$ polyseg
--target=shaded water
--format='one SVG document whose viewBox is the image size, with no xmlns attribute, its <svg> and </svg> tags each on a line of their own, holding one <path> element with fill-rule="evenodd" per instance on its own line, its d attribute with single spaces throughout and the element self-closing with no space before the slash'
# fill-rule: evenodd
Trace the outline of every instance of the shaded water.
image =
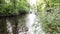
<svg viewBox="0 0 60 34">
<path fill-rule="evenodd" d="M 42 32 L 42 30 L 41 30 L 42 28 L 41 28 L 41 24 L 38 24 L 38 22 L 37 21 L 38 19 L 37 19 L 37 15 L 36 16 L 34 12 L 28 14 L 23 16 L 7 17 L 7 18 L 2 18 L 0 19 L 0 23 L 2 23 L 0 24 L 0 33 L 1 33 L 1 31 L 3 31 L 2 34 L 4 34 L 4 33 L 8 33 L 8 34 L 45 34 Z M 3 28 L 1 28 L 1 24 L 4 25 L 2 26 Z M 35 26 L 39 26 L 35 28 Z M 35 26 L 32 25 L 35 24 Z M 35 32 L 36 30 L 37 32 Z M 37 25 L 36 24 L 37 24 Z M 1 29 L 2 29 L 2 30 Z"/>
<path fill-rule="evenodd" d="M 37 21 L 36 21 L 37 16 L 36 16 L 35 11 L 37 11 L 37 10 L 30 10 L 29 12 L 31 11 L 32 13 L 30 13 L 26 15 L 23 15 L 23 16 L 15 16 L 15 17 L 2 18 L 2 19 L 0 19 L 0 23 L 2 23 L 2 24 L 4 28 L 0 28 L 0 29 L 3 29 L 3 30 L 0 30 L 0 32 L 3 31 L 2 33 L 0 33 L 0 34 L 4 34 L 4 33 L 7 34 L 8 33 L 8 34 L 43 34 L 43 32 L 41 33 L 42 30 L 41 30 L 41 25 L 40 24 L 38 24 L 39 27 L 35 28 L 35 26 L 33 27 L 34 22 L 36 25 Z M 37 1 L 35 0 L 35 2 L 32 2 L 32 4 L 31 4 L 31 1 L 30 3 L 32 7 L 32 4 L 34 4 Z M 37 32 L 34 32 L 34 31 L 37 31 Z M 37 32 L 40 32 L 40 33 L 37 33 Z M 31 0 L 32 1 L 32 0 Z M 36 7 L 36 6 L 35 6 Z M 30 8 L 31 9 L 31 8 Z M 5 28 L 5 29 L 4 29 Z"/>
<path fill-rule="evenodd" d="M 8 34 L 16 34 L 14 33 L 19 34 L 30 34 L 28 33 L 33 34 L 32 26 L 36 18 L 36 14 L 35 16 L 34 11 L 31 15 L 30 13 L 25 16 L 20 16 L 7 18 L 6 20 L 7 24 L 7 28 Z"/>
<path fill-rule="evenodd" d="M 26 34 L 28 29 L 26 26 L 25 22 L 26 18 L 25 20 L 26 16 L 17 16 L 15 17 L 8 18 L 6 19 L 7 23 L 7 29 L 9 33 L 10 34 Z"/>
<path fill-rule="evenodd" d="M 0 17 L 0 34 L 7 34 L 6 22 L 6 18 Z"/>
<path fill-rule="evenodd" d="M 7 27 L 10 26 L 10 28 L 8 28 L 8 30 L 11 29 L 9 32 L 10 32 L 10 34 L 14 34 L 14 33 L 11 33 L 15 31 L 16 32 L 15 30 L 14 31 L 12 31 L 13 29 L 12 28 L 14 28 L 15 27 L 15 23 L 14 22 L 17 21 L 17 23 L 18 24 L 16 30 L 17 30 L 18 34 L 46 34 L 44 32 L 42 32 L 41 24 L 38 24 L 38 22 L 36 21 L 36 18 L 38 20 L 37 15 L 35 13 L 37 10 L 35 10 L 33 7 L 32 8 L 31 7 L 29 12 L 31 11 L 32 13 L 30 13 L 25 16 L 23 16 L 21 17 L 21 16 L 18 16 L 17 19 L 16 18 L 13 19 L 13 18 L 9 18 L 9 21 L 7 20 L 7 24 L 10 24 L 10 25 L 7 26 Z M 36 5 L 36 2 L 37 0 L 30 0 L 29 4 L 30 3 L 31 6 L 34 4 Z M 40 26 L 35 28 L 35 26 Z M 35 26 L 32 25 L 35 24 Z M 36 25 L 37 23 L 38 25 Z M 34 6 L 37 7 L 37 6 Z M 34 1 L 36 1 L 34 2 Z M 11 21 L 13 21 L 11 22 Z M 33 9 L 32 9 L 33 8 Z M 37 8 L 36 8 L 37 9 Z M 31 10 L 32 9 L 32 10 Z M 10 20 L 11 20 L 11 21 Z M 10 23 L 9 22 L 10 22 Z M 12 24 L 11 24 L 12 23 Z M 36 32 L 35 32 L 36 31 Z"/>
<path fill-rule="evenodd" d="M 10 22 L 7 20 L 6 19 L 7 23 L 7 31 L 9 31 L 9 34 L 13 34 L 12 30 L 12 26 Z"/>
</svg>

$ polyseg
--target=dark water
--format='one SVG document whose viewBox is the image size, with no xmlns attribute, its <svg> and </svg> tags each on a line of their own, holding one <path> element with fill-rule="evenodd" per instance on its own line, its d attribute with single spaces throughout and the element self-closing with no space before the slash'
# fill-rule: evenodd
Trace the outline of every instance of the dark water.
<svg viewBox="0 0 60 34">
<path fill-rule="evenodd" d="M 23 15 L 25 16 L 20 16 L 8 17 L 4 18 L 6 17 L 0 18 L 0 34 L 17 34 L 23 32 L 27 32 L 28 31 L 28 27 L 27 29 L 25 22 L 25 17 L 27 16 Z"/>
</svg>

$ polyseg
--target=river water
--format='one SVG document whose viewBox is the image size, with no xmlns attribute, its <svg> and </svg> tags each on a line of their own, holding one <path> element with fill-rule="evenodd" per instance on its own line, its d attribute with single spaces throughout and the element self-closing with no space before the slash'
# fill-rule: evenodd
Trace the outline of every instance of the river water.
<svg viewBox="0 0 60 34">
<path fill-rule="evenodd" d="M 27 17 L 28 18 L 26 23 L 28 24 L 26 24 L 29 29 L 30 30 L 26 33 L 29 34 L 45 34 L 45 32 L 43 32 L 42 28 L 39 17 L 38 18 L 37 6 L 37 0 L 30 0 L 28 1 L 30 5 L 30 7 L 31 7 L 29 12 L 33 12 L 31 13 L 29 13 Z"/>
<path fill-rule="evenodd" d="M 38 22 L 39 21 L 39 18 L 38 17 L 37 14 L 34 13 L 37 12 L 37 10 L 33 9 L 30 8 L 30 10 L 29 13 L 25 16 L 22 17 L 20 15 L 17 21 L 18 21 L 18 27 L 17 28 L 18 28 L 18 34 L 46 34 L 42 31 L 41 23 Z M 14 21 L 13 21 L 15 18 L 14 19 L 11 19 L 9 18 L 9 20 L 7 19 L 6 21 L 7 21 L 7 30 L 9 31 L 9 34 L 13 34 L 13 31 L 12 30 L 13 28 L 12 27 L 15 27 L 15 25 L 11 25 Z M 38 7 L 36 6 L 36 2 L 37 0 L 30 0 L 29 4 L 30 4 L 31 7 L 33 4 L 35 4 L 35 7 Z M 8 21 L 11 20 L 12 22 Z M 31 11 L 32 13 L 30 13 Z M 29 30 L 27 31 L 27 30 Z M 32 7 L 33 8 L 33 7 Z M 37 8 L 36 8 L 37 9 Z M 36 27 L 37 26 L 37 27 Z"/>
</svg>

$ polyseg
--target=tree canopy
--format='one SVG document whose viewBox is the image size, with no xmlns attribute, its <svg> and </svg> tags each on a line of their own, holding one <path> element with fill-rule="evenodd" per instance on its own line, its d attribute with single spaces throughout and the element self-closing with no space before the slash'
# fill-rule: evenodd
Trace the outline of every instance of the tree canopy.
<svg viewBox="0 0 60 34">
<path fill-rule="evenodd" d="M 16 13 L 19 13 L 20 11 L 25 11 L 28 12 L 29 9 L 29 3 L 27 2 L 27 0 L 0 0 L 0 14 L 16 14 Z M 19 10 L 21 10 L 19 11 Z"/>
<path fill-rule="evenodd" d="M 42 27 L 44 32 L 46 33 L 44 34 L 58 34 L 59 33 L 60 34 L 60 17 L 59 19 L 60 15 L 59 17 L 60 13 L 60 9 L 59 11 L 60 7 L 60 0 L 38 0 L 37 4 L 38 16 L 40 18 L 40 22 L 38 23 L 42 23 Z"/>
</svg>

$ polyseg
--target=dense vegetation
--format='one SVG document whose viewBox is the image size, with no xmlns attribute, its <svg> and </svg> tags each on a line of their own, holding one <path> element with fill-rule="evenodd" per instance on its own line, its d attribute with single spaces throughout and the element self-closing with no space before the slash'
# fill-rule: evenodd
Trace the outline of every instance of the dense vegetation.
<svg viewBox="0 0 60 34">
<path fill-rule="evenodd" d="M 31 6 L 31 7 L 34 11 L 38 11 L 38 18 L 37 18 L 38 20 L 35 21 L 35 23 L 33 24 L 34 27 L 37 28 L 39 27 L 40 28 L 40 26 L 42 26 L 42 30 L 43 30 L 43 32 L 45 32 L 45 34 L 60 34 L 60 0 L 39 0 L 37 1 L 37 7 L 35 5 Z M 28 12 L 30 8 L 30 6 L 29 3 L 27 2 L 27 0 L 0 0 L 0 15 L 3 15 L 3 14 L 6 15 L 6 14 L 19 14 L 20 13 L 20 14 L 25 14 L 25 12 Z M 11 17 L 11 18 L 2 18 L 0 19 L 0 34 L 7 34 L 7 28 L 6 28 L 6 20 L 9 20 L 9 19 L 12 21 L 11 23 L 12 23 L 12 25 L 15 25 L 15 27 L 13 27 L 13 32 L 15 34 L 19 32 L 16 32 L 17 30 L 18 23 L 17 22 L 19 21 L 19 26 L 21 23 L 24 23 L 23 25 L 25 24 L 25 21 L 24 18 L 25 16 L 19 16 L 19 17 L 17 17 L 15 16 L 15 17 Z M 36 31 L 41 29 L 38 29 L 36 30 L 35 28 L 34 34 L 36 34 L 38 31 Z M 38 34 L 40 34 L 40 30 Z M 19 21 L 19 20 L 21 20 Z M 36 21 L 38 21 L 36 22 Z M 37 23 L 37 22 L 39 22 Z M 1 26 L 3 26 L 1 27 Z M 37 10 L 36 9 L 37 9 Z M 39 19 L 38 18 L 39 18 Z M 20 22 L 21 21 L 21 22 Z"/>
<path fill-rule="evenodd" d="M 38 17 L 40 18 L 40 22 L 38 23 L 42 23 L 42 27 L 44 32 L 46 33 L 44 34 L 60 34 L 60 17 L 59 19 L 60 15 L 60 0 L 38 0 L 37 7 L 38 7 L 37 11 L 38 9 Z"/>
<path fill-rule="evenodd" d="M 19 33 L 18 30 L 19 29 L 18 25 L 22 25 L 22 26 L 25 25 L 25 22 L 24 17 L 26 17 L 25 14 L 29 11 L 30 7 L 29 2 L 28 4 L 27 0 L 0 0 L 0 34 L 10 34 L 12 33 L 11 32 L 9 32 L 10 27 L 11 27 L 13 28 L 10 30 L 14 31 L 12 32 L 13 34 L 18 34 Z M 14 16 L 12 15 L 17 15 L 17 14 L 21 16 L 18 16 L 10 17 L 11 15 Z M 9 24 L 6 23 L 11 23 L 11 26 Z M 4 16 L 10 16 L 8 17 L 4 18 L 6 17 Z M 23 24 L 23 25 L 21 24 L 22 22 Z M 23 27 L 19 27 L 21 28 Z M 22 14 L 23 14 L 23 15 L 22 16 Z M 13 25 L 14 25 L 14 26 L 13 27 Z"/>
<path fill-rule="evenodd" d="M 28 12 L 29 8 L 29 2 L 28 4 L 27 0 L 0 0 L 0 14 L 14 14 L 25 11 L 26 12 Z"/>
</svg>

